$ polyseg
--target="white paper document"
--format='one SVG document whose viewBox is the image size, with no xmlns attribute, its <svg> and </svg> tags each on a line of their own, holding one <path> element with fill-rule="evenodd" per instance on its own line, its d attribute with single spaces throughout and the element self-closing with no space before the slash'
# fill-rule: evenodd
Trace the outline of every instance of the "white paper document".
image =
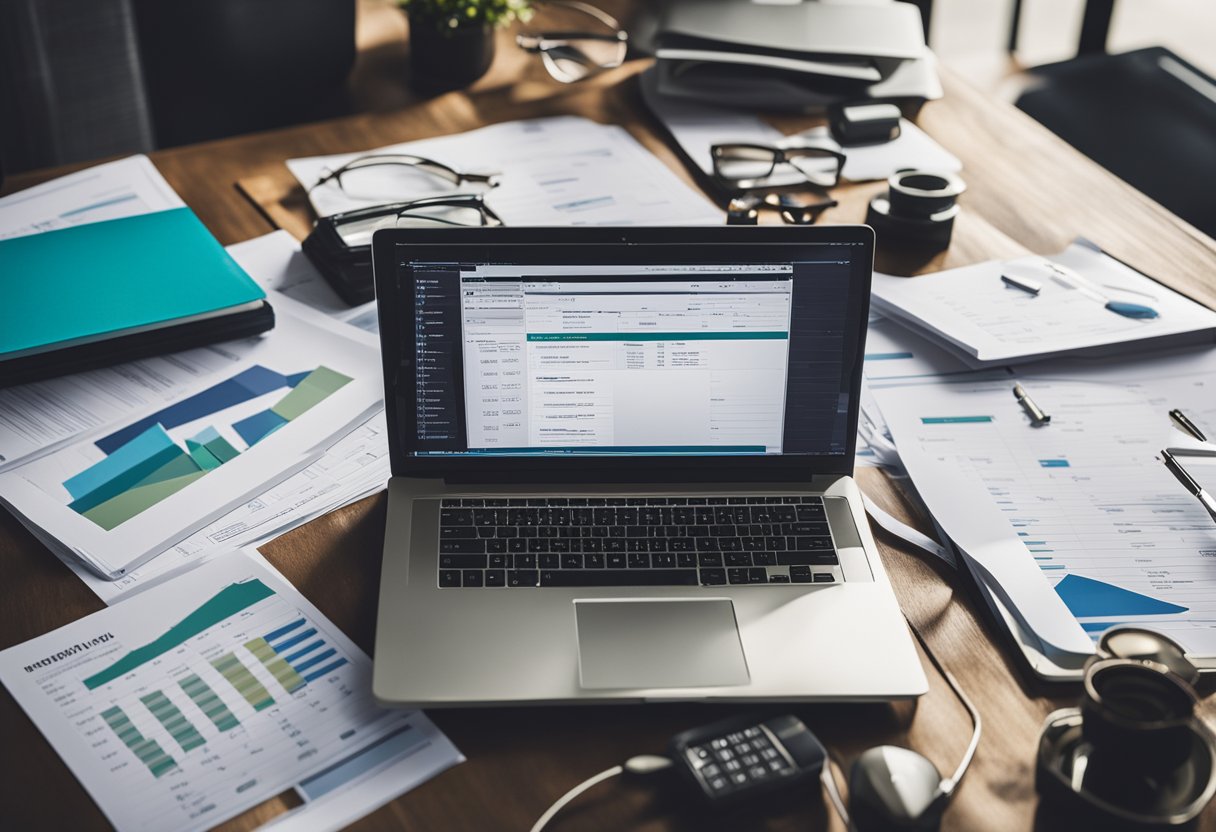
<svg viewBox="0 0 1216 832">
<path fill-rule="evenodd" d="M 1054 375 L 1023 375 L 1018 381 L 1052 420 L 1037 429 L 1012 394 L 1012 381 L 948 383 L 881 388 L 874 390 L 910 477 L 933 515 L 958 546 L 981 568 L 991 589 L 1000 592 L 1027 628 L 1057 652 L 1091 653 L 1091 638 L 1113 624 L 1134 622 L 1165 632 L 1197 656 L 1216 656 L 1216 523 L 1156 458 L 1176 435 L 1165 416 L 1170 408 L 1179 407 L 1198 423 L 1216 425 L 1216 350 L 1193 356 L 1110 371 L 1110 379 L 1079 380 L 1063 367 Z"/>
<path fill-rule="evenodd" d="M 183 207 L 184 203 L 146 156 L 139 155 L 85 169 L 7 196 L 0 199 L 0 240 L 100 221 Z"/>
<path fill-rule="evenodd" d="M 869 382 L 877 384 L 886 381 L 941 377 L 975 371 L 955 353 L 896 320 L 872 314 L 867 330 L 864 357 L 864 375 Z"/>
<path fill-rule="evenodd" d="M 1122 351 L 1179 343 L 1211 342 L 1216 339 L 1216 314 L 1104 254 L 1078 242 L 1051 257 L 1030 256 L 1002 262 L 993 261 L 914 278 L 902 278 L 874 273 L 873 303 L 884 314 L 905 321 L 951 343 L 976 366 L 1028 362 L 1079 350 Z M 1155 318 L 1131 318 L 1111 310 L 1107 302 L 1129 303 L 1156 311 Z M 1008 284 L 1002 275 L 1040 287 L 1037 294 Z M 1047 262 L 1058 264 L 1081 280 L 1063 276 L 1048 269 Z"/>
<path fill-rule="evenodd" d="M 371 661 L 282 577 L 247 553 L 235 553 L 203 565 L 172 582 L 0 653 L 0 679 L 118 830 L 205 830 L 298 784 L 313 782 L 361 753 L 363 767 L 375 767 L 382 745 L 399 752 L 414 747 L 414 783 L 463 759 L 422 713 L 381 709 L 371 696 Z"/>
<path fill-rule="evenodd" d="M 207 377 L 237 365 L 261 340 L 254 337 L 141 360 L 71 375 L 0 389 L 0 471 L 4 471 L 147 408 L 168 403 Z"/>
<path fill-rule="evenodd" d="M 53 547 L 84 562 L 103 576 L 115 579 L 316 461 L 327 448 L 380 410 L 383 396 L 378 350 L 361 338 L 357 340 L 286 313 L 280 302 L 276 328 L 260 339 L 238 364 L 165 407 L 122 422 L 98 436 L 76 442 L 0 475 L 0 500 Z"/>
<path fill-rule="evenodd" d="M 797 134 L 786 140 L 791 142 L 803 140 L 834 149 L 847 155 L 842 171 L 842 177 L 854 182 L 860 182 L 887 179 L 899 170 L 911 168 L 939 173 L 957 173 L 963 169 L 959 159 L 940 145 L 914 123 L 906 119 L 900 119 L 900 136 L 887 142 L 843 147 L 836 143 L 827 126 L 820 126 Z"/>
<path fill-rule="evenodd" d="M 370 154 L 409 153 L 429 158 L 464 172 L 498 173 L 500 185 L 486 193 L 486 202 L 507 226 L 550 225 L 673 225 L 722 224 L 723 213 L 699 193 L 688 186 L 622 128 L 570 115 L 502 123 L 463 133 L 353 153 L 287 160 L 287 166 L 306 189 L 315 211 L 322 216 L 364 207 L 465 190 L 440 178 L 408 169 L 382 169 L 369 185 L 340 187 L 336 180 L 312 187 L 327 173 L 357 157 Z"/>
<path fill-rule="evenodd" d="M 465 760 L 446 737 L 423 716 L 411 728 L 391 736 L 354 756 L 298 784 L 295 791 L 305 801 L 304 805 L 277 817 L 258 828 L 278 832 L 337 832 L 429 779 L 439 772 Z"/>
</svg>

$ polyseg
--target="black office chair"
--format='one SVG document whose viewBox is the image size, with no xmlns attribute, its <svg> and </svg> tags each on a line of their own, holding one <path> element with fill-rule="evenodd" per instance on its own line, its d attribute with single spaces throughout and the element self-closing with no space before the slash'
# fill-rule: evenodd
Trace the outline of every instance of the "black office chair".
<svg viewBox="0 0 1216 832">
<path fill-rule="evenodd" d="M 1207 234 L 1216 237 L 1216 98 L 1212 98 L 1216 80 L 1164 47 L 1152 47 L 1119 54 L 1108 54 L 1105 49 L 1115 0 L 1087 0 L 1077 56 L 1072 59 L 1029 69 L 1033 84 L 1018 98 L 1016 105 L 1087 156 Z M 1009 47 L 1010 53 L 1017 48 L 1021 0 L 1015 0 Z"/>
</svg>

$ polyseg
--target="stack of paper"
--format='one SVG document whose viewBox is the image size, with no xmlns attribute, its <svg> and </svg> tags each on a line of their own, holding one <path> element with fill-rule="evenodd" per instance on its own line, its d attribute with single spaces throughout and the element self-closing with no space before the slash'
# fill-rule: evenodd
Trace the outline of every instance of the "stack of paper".
<svg viewBox="0 0 1216 832">
<path fill-rule="evenodd" d="M 0 471 L 13 474 L 0 480 L 0 498 L 22 506 L 33 501 L 49 512 L 45 527 L 30 521 L 36 532 L 107 604 L 167 578 L 191 564 L 244 545 L 264 542 L 321 514 L 381 490 L 389 477 L 382 413 L 379 409 L 378 340 L 361 329 L 375 329 L 374 305 L 352 311 L 338 300 L 284 231 L 229 247 L 229 253 L 268 293 L 282 313 L 280 329 L 263 338 L 250 338 L 143 360 L 109 368 L 0 390 Z M 276 355 L 296 355 L 295 342 L 312 342 L 318 365 L 334 345 L 364 377 L 362 401 L 345 414 L 334 410 L 322 432 L 294 437 L 308 447 L 302 455 L 275 453 L 246 489 L 209 504 L 211 515 L 195 510 L 196 486 L 189 474 L 161 488 L 180 485 L 193 506 L 178 519 L 155 505 L 162 516 L 150 538 L 147 511 L 135 513 L 108 533 L 102 528 L 86 529 L 90 539 L 141 526 L 135 547 L 152 546 L 143 566 L 127 566 L 117 579 L 102 576 L 78 556 L 80 516 L 66 507 L 68 495 L 57 493 L 71 473 L 73 456 L 82 470 L 104 453 L 96 444 L 132 423 L 148 425 L 150 415 L 178 412 L 171 406 L 247 372 Z M 90 169 L 0 200 L 0 234 L 13 236 L 174 208 L 182 204 L 150 162 L 142 155 Z M 225 439 L 234 450 L 248 446 L 239 432 Z M 176 443 L 185 456 L 191 450 L 188 436 Z M 176 435 L 190 426 L 160 425 Z M 63 499 L 46 506 L 46 490 Z M 276 444 L 289 434 L 275 430 Z M 229 433 L 230 425 L 221 424 L 216 433 Z M 255 456 L 264 461 L 266 444 Z"/>
<path fill-rule="evenodd" d="M 874 275 L 873 300 L 877 309 L 952 345 L 975 366 L 1022 363 L 1086 349 L 1092 355 L 1216 341 L 1216 314 L 1087 244 L 1078 242 L 1050 257 L 1029 256 L 1008 261 L 993 261 L 915 278 Z M 1128 316 L 1112 309 L 1117 302 L 1151 317 Z"/>
<path fill-rule="evenodd" d="M 654 49 L 660 91 L 667 97 L 696 100 L 754 111 L 810 112 L 839 101 L 871 98 L 925 100 L 942 97 L 933 58 L 926 45 L 918 9 L 909 5 L 878 0 L 861 3 L 767 3 L 761 15 L 748 0 L 674 0 L 665 4 L 655 28 Z"/>
<path fill-rule="evenodd" d="M 325 449 L 381 409 L 383 394 L 377 349 L 291 314 L 287 304 L 280 305 L 278 325 L 225 374 L 165 407 L 126 420 L 96 438 L 78 441 L 0 475 L 0 500 L 54 550 L 80 560 L 103 577 L 117 578 L 320 458 Z"/>
</svg>

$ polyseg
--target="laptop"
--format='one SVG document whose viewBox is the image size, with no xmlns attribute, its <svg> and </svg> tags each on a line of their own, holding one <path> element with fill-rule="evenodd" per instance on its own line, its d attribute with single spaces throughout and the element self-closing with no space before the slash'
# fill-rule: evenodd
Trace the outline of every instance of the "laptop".
<svg viewBox="0 0 1216 832">
<path fill-rule="evenodd" d="M 389 229 L 375 232 L 373 243 L 391 465 L 374 666 L 374 694 L 384 705 L 427 706 L 643 701 L 880 700 L 915 697 L 928 690 L 925 676 L 866 522 L 852 473 L 873 255 L 873 232 L 865 226 L 805 227 Z"/>
</svg>

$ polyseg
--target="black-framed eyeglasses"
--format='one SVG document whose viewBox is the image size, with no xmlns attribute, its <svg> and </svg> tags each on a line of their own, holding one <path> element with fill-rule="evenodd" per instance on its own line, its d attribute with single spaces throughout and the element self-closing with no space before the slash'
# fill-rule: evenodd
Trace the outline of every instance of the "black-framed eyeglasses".
<svg viewBox="0 0 1216 832">
<path fill-rule="evenodd" d="M 401 227 L 436 227 L 440 226 L 471 227 L 502 225 L 502 221 L 485 203 L 483 193 L 442 195 L 360 209 L 326 217 L 317 224 L 330 224 L 346 248 L 369 247 L 373 232 L 382 228 Z"/>
<path fill-rule="evenodd" d="M 517 46 L 530 53 L 539 54 L 548 73 L 561 83 L 573 83 L 603 71 L 621 66 L 627 54 L 628 36 L 616 19 L 596 7 L 574 0 L 548 0 L 537 4 L 541 9 L 548 8 L 574 11 L 581 19 L 590 18 L 597 22 L 586 29 L 582 28 L 519 34 L 516 39 Z"/>
<path fill-rule="evenodd" d="M 846 158 L 845 154 L 827 148 L 807 145 L 785 147 L 746 143 L 723 143 L 710 146 L 714 173 L 721 180 L 739 188 L 749 188 L 763 185 L 763 181 L 773 175 L 779 165 L 788 165 L 798 171 L 809 184 L 821 188 L 832 188 L 839 184 L 841 171 Z"/>
<path fill-rule="evenodd" d="M 387 201 L 400 199 L 416 193 L 421 189 L 433 189 L 437 179 L 457 187 L 473 185 L 490 189 L 497 186 L 500 174 L 496 173 L 461 171 L 443 163 L 413 154 L 395 153 L 391 154 L 371 154 L 357 157 L 336 169 L 325 173 L 308 190 L 313 190 L 332 181 L 347 195 L 355 198 Z"/>
<path fill-rule="evenodd" d="M 784 223 L 794 225 L 809 225 L 815 223 L 821 214 L 827 209 L 838 205 L 838 201 L 834 199 L 823 200 L 813 203 L 806 203 L 790 195 L 771 193 L 762 198 L 757 196 L 745 196 L 732 199 L 728 205 L 727 225 L 756 225 L 759 221 L 759 211 L 764 210 L 778 211 Z"/>
</svg>

